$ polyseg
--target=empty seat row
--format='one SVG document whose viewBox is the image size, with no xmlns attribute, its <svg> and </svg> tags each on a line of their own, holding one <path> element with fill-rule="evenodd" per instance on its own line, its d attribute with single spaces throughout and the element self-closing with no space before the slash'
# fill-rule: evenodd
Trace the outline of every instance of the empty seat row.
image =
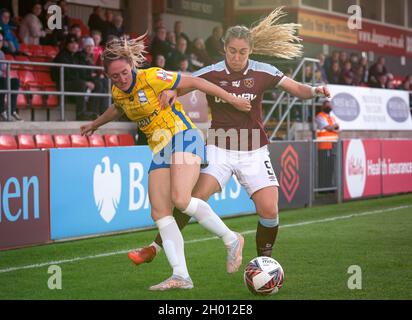
<svg viewBox="0 0 412 320">
<path fill-rule="evenodd" d="M 35 135 L 25 134 L 20 134 L 16 136 L 7 134 L 5 135 L 0 135 L 0 150 L 46 149 L 57 148 L 76 148 L 99 147 L 131 146 L 135 145 L 135 141 L 132 135 L 128 134 L 111 134 L 101 135 L 95 134 L 89 137 L 78 135 L 63 135 L 39 134 Z"/>
</svg>

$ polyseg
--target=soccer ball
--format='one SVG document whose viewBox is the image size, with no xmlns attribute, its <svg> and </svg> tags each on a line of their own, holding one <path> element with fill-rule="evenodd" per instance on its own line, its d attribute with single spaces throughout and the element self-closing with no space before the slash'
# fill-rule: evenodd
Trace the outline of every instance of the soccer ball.
<svg viewBox="0 0 412 320">
<path fill-rule="evenodd" d="M 284 272 L 282 267 L 275 259 L 268 257 L 263 256 L 255 258 L 249 262 L 245 268 L 244 275 L 244 282 L 247 287 L 253 294 L 262 295 L 269 295 L 277 293 L 280 288 L 282 287 L 284 279 Z"/>
</svg>

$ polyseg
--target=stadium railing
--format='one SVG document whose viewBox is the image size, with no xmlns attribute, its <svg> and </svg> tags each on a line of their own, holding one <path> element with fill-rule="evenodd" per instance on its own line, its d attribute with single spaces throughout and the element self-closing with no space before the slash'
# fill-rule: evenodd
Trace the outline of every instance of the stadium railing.
<svg viewBox="0 0 412 320">
<path fill-rule="evenodd" d="M 5 90 L 0 90 L 0 93 L 3 93 L 7 95 L 7 107 L 8 119 L 11 115 L 11 94 L 37 95 L 48 96 L 53 95 L 60 96 L 60 100 L 59 104 L 60 108 L 60 117 L 63 122 L 65 119 L 65 96 L 98 97 L 108 98 L 108 105 L 110 105 L 112 97 L 110 90 L 111 86 L 111 82 L 108 78 L 109 83 L 108 87 L 110 92 L 106 93 L 75 92 L 66 92 L 64 82 L 66 69 L 82 69 L 100 71 L 104 71 L 103 67 L 80 65 L 65 64 L 42 62 L 16 61 L 4 60 L 0 60 L 0 64 L 6 64 L 6 79 L 7 85 Z M 60 71 L 60 84 L 59 91 L 55 91 L 45 90 L 41 91 L 33 90 L 11 90 L 11 83 L 12 65 L 24 67 L 58 67 Z"/>
</svg>

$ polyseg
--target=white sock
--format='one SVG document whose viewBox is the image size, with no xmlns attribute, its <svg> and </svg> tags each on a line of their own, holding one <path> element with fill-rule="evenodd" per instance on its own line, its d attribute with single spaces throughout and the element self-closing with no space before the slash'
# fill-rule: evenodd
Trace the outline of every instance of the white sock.
<svg viewBox="0 0 412 320">
<path fill-rule="evenodd" d="M 184 243 L 183 238 L 174 218 L 171 216 L 166 216 L 166 217 L 159 219 L 156 223 L 163 242 L 163 248 L 168 259 L 169 263 L 173 269 L 173 274 L 180 276 L 184 278 L 188 278 L 189 274 L 187 269 L 185 257 L 184 252 Z"/>
<path fill-rule="evenodd" d="M 208 203 L 200 199 L 192 197 L 190 202 L 187 208 L 182 212 L 188 215 L 195 218 L 199 223 L 209 231 L 221 238 L 226 245 L 232 243 L 237 240 L 236 234 L 228 228 L 217 214 L 213 210 Z"/>
<path fill-rule="evenodd" d="M 162 249 L 163 248 L 156 243 L 157 242 L 152 242 L 149 246 L 153 246 L 155 247 L 156 253 L 157 255 Z"/>
</svg>

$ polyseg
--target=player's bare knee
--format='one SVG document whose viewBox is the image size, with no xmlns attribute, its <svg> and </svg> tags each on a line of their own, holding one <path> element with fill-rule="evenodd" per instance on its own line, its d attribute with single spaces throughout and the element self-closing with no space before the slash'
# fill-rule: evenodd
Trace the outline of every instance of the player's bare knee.
<svg viewBox="0 0 412 320">
<path fill-rule="evenodd" d="M 182 193 L 176 192 L 172 192 L 172 201 L 175 207 L 180 210 L 183 211 L 188 207 L 191 199 L 191 198 L 190 194 L 189 196 Z"/>
<path fill-rule="evenodd" d="M 259 216 L 265 219 L 277 219 L 278 215 L 278 208 L 277 206 L 275 207 L 263 208 L 265 209 L 261 210 L 258 212 Z"/>
</svg>

